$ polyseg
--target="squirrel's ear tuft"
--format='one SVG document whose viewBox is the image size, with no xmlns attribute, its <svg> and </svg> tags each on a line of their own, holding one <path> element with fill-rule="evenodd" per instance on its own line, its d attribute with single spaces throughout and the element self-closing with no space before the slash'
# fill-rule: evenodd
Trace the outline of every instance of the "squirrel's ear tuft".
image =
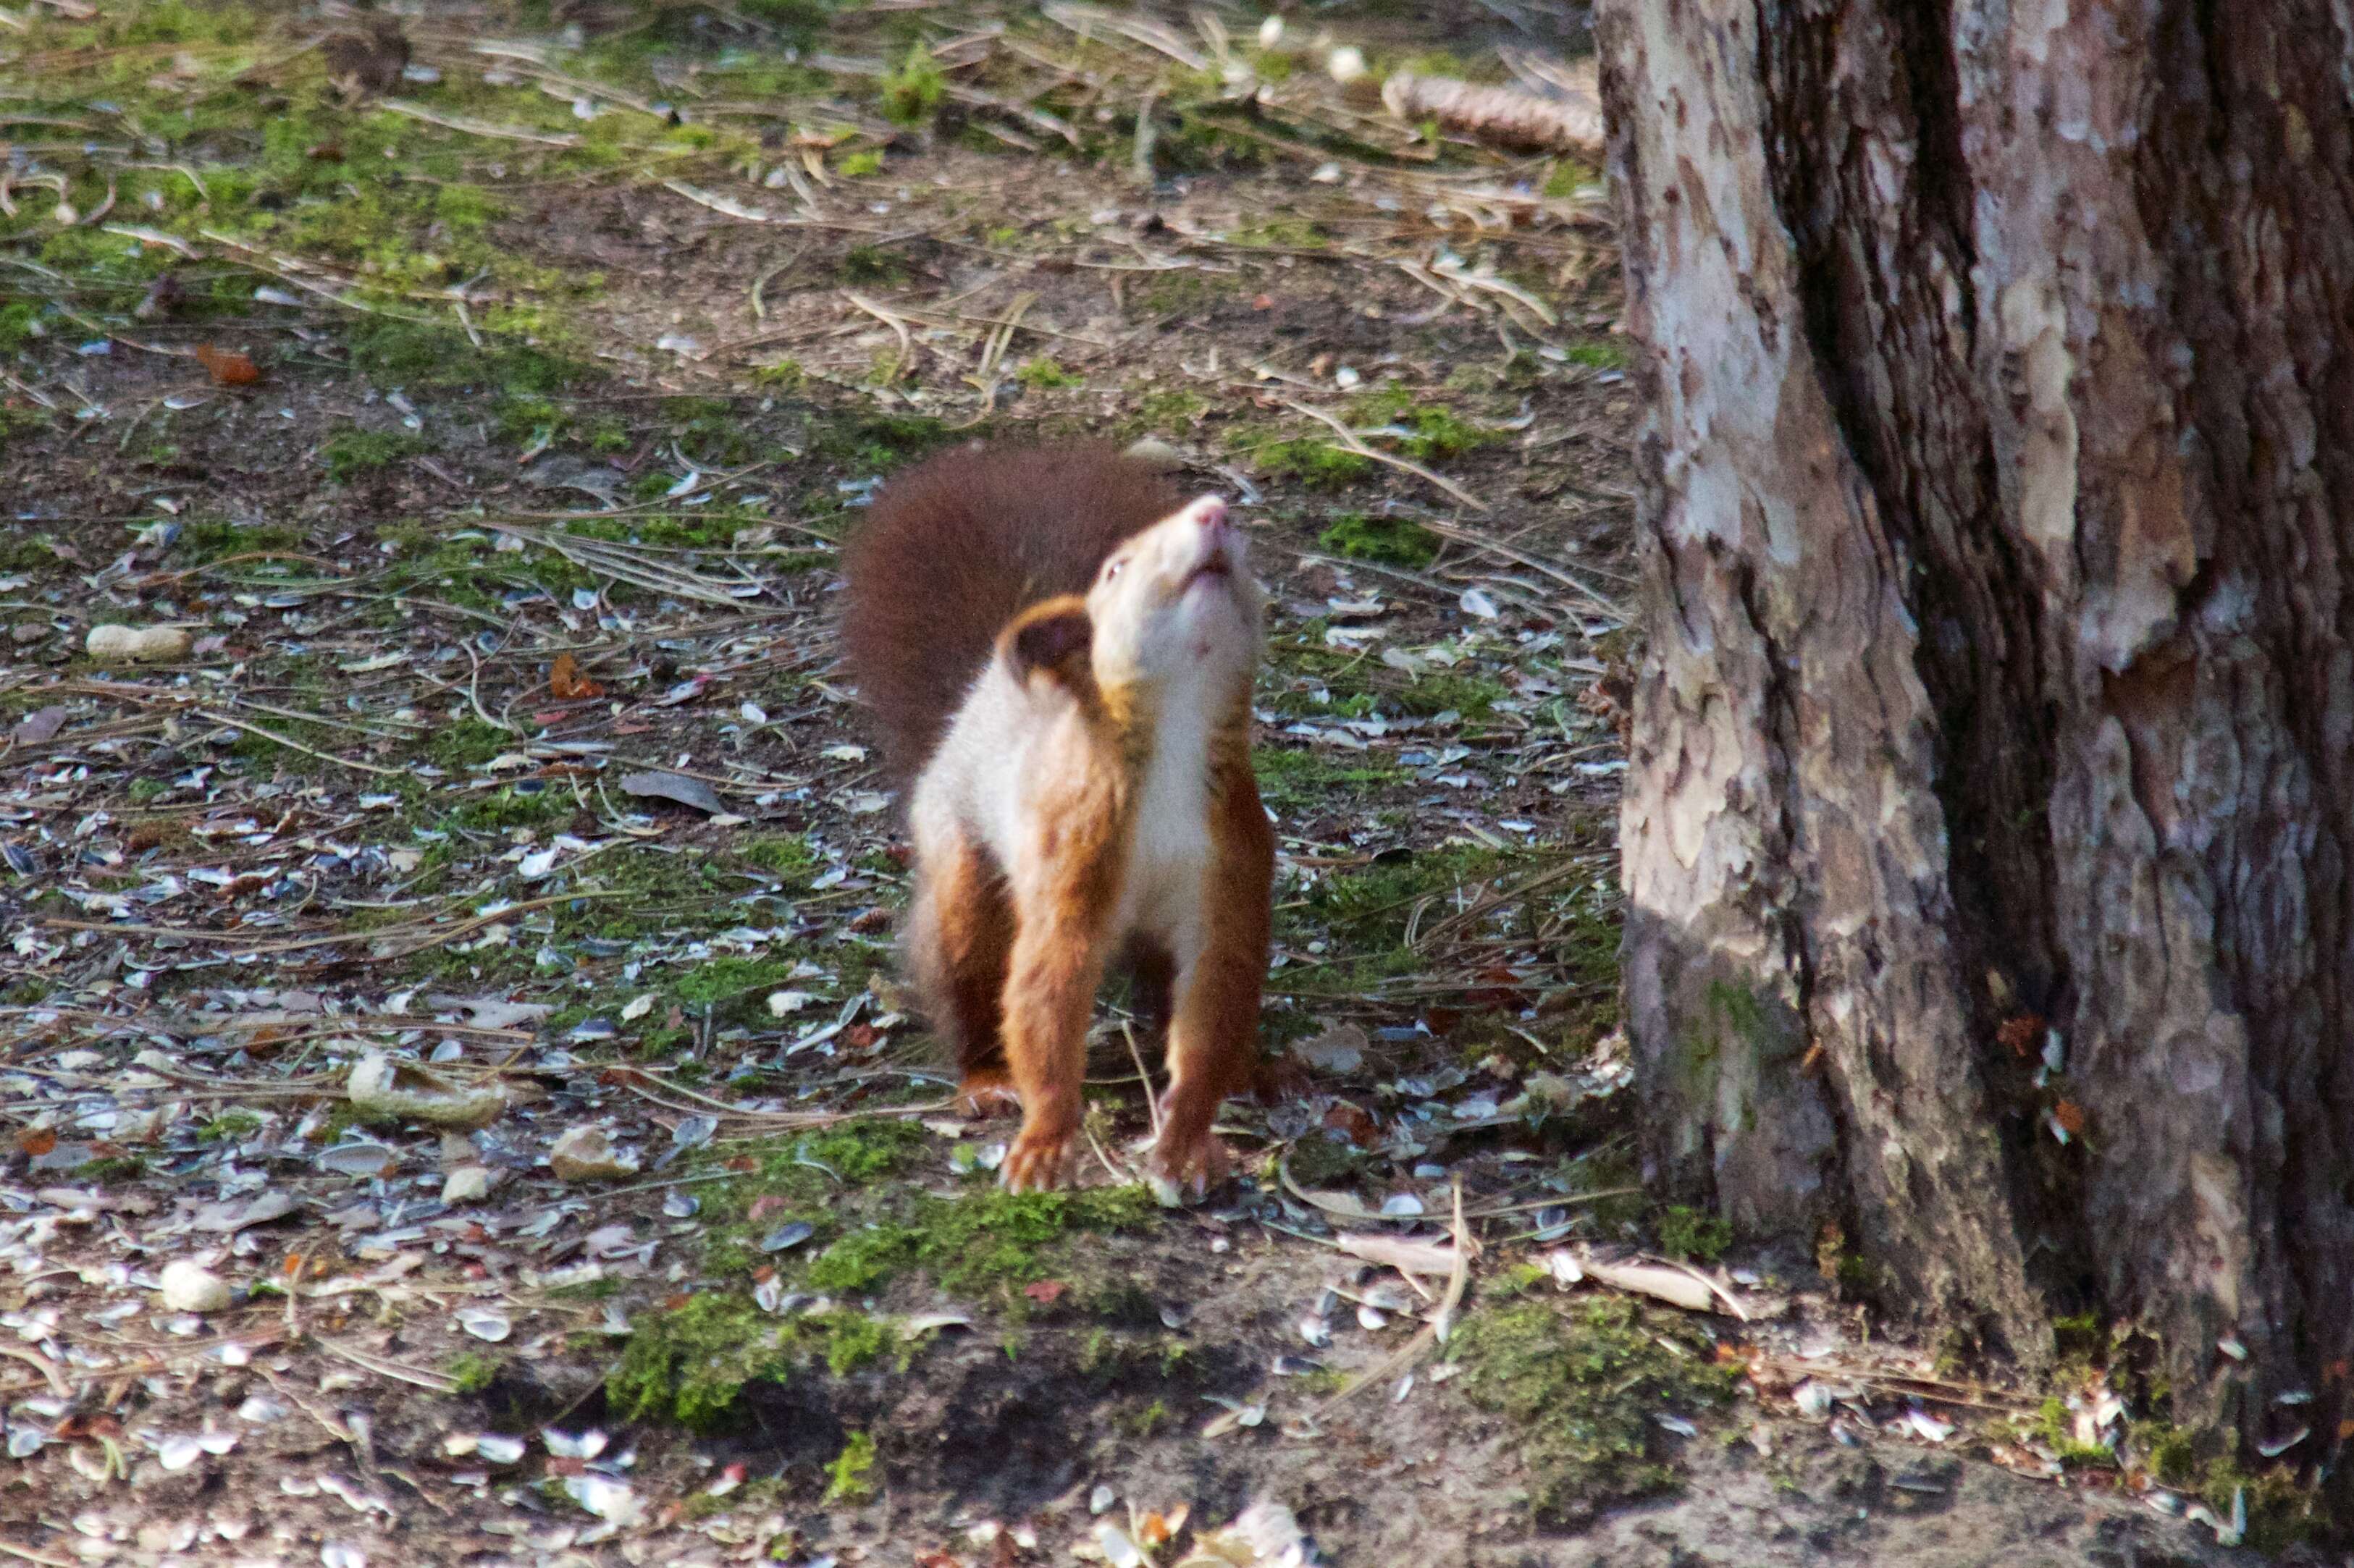
<svg viewBox="0 0 2354 1568">
<path fill-rule="evenodd" d="M 1076 690 L 1091 678 L 1089 664 L 1093 630 L 1083 598 L 1065 596 L 1037 603 L 1016 618 L 1006 630 L 1000 646 L 1016 675 L 1026 684 L 1033 675 L 1042 673 L 1064 686 Z"/>
</svg>

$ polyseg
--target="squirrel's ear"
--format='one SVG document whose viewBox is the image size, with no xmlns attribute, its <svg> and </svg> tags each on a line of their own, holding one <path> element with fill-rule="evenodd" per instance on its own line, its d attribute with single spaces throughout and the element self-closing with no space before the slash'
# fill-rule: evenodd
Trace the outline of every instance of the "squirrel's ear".
<svg viewBox="0 0 2354 1568">
<path fill-rule="evenodd" d="M 1089 661 L 1093 630 L 1083 598 L 1065 596 L 1043 601 L 1024 611 L 1009 625 L 1001 641 L 1002 650 L 1017 677 L 1026 684 L 1034 674 L 1043 673 L 1058 683 L 1076 692 L 1092 680 Z"/>
</svg>

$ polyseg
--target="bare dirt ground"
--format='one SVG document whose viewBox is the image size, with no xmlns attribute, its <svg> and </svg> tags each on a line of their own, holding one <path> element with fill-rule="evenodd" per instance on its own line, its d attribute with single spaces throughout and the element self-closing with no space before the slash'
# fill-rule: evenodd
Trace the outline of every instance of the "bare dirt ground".
<svg viewBox="0 0 2354 1568">
<path fill-rule="evenodd" d="M 48 0 L 0 15 L 0 1558 L 34 1563 L 1155 1564 L 2213 1562 L 2233 1499 L 2169 1490 L 2161 1436 L 2126 1433 L 2086 1375 L 2048 1404 L 1883 1342 L 1818 1259 L 1730 1254 L 1709 1219 L 1644 1199 L 1614 1035 L 1614 816 L 1635 419 L 1601 194 L 1575 156 L 1501 152 L 1385 112 L 1375 84 L 1401 69 L 1553 90 L 1582 39 L 1532 8 L 1326 5 L 1263 34 L 1259 12 L 663 4 L 376 11 Z M 991 1180 L 1007 1125 L 961 1123 L 890 970 L 905 862 L 828 630 L 835 546 L 892 470 L 949 441 L 1089 432 L 1138 440 L 1244 503 L 1275 611 L 1258 765 L 1283 846 L 1265 1101 L 1229 1107 L 1243 1176 L 1200 1210 L 1160 1212 L 1125 1176 L 1155 1064 L 1108 1003 L 1093 1063 L 1095 1175 L 1076 1194 L 1009 1200 Z M 90 652 L 105 625 L 162 632 L 158 658 Z"/>
</svg>

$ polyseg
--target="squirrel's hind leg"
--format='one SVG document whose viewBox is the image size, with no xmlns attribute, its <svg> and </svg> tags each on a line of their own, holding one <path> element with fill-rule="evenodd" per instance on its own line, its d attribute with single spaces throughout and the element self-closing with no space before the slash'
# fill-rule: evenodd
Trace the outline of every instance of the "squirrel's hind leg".
<svg viewBox="0 0 2354 1568">
<path fill-rule="evenodd" d="M 968 1114 L 983 1115 L 1013 1108 L 1018 1102 L 1002 1046 L 1002 1001 L 1013 941 L 1013 913 L 1003 878 L 981 847 L 962 834 L 950 832 L 920 852 L 907 934 L 908 962 L 937 1034 L 949 1044 L 961 1075 L 958 1106 Z"/>
</svg>

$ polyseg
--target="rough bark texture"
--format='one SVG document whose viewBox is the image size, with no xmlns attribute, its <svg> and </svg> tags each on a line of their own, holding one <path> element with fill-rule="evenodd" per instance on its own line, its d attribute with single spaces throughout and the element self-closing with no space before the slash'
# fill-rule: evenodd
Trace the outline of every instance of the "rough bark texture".
<svg viewBox="0 0 2354 1568">
<path fill-rule="evenodd" d="M 1647 347 L 1645 655 L 1624 821 L 1629 1005 L 1658 1176 L 1716 1200 L 1753 1232 L 1842 1226 L 1905 1299 L 2032 1360 L 2049 1354 L 2052 1315 L 2091 1306 L 2137 1322 L 2158 1341 L 2183 1414 L 2222 1421 L 2310 1466 L 2334 1460 L 2354 1334 L 2354 599 L 2345 577 L 2354 493 L 2354 1 L 1606 0 L 1600 29 L 1634 332 Z M 2029 1013 L 2049 1020 L 2065 1061 L 2039 1082 L 2044 1040 L 1999 1042 L 1999 1026 Z"/>
</svg>

